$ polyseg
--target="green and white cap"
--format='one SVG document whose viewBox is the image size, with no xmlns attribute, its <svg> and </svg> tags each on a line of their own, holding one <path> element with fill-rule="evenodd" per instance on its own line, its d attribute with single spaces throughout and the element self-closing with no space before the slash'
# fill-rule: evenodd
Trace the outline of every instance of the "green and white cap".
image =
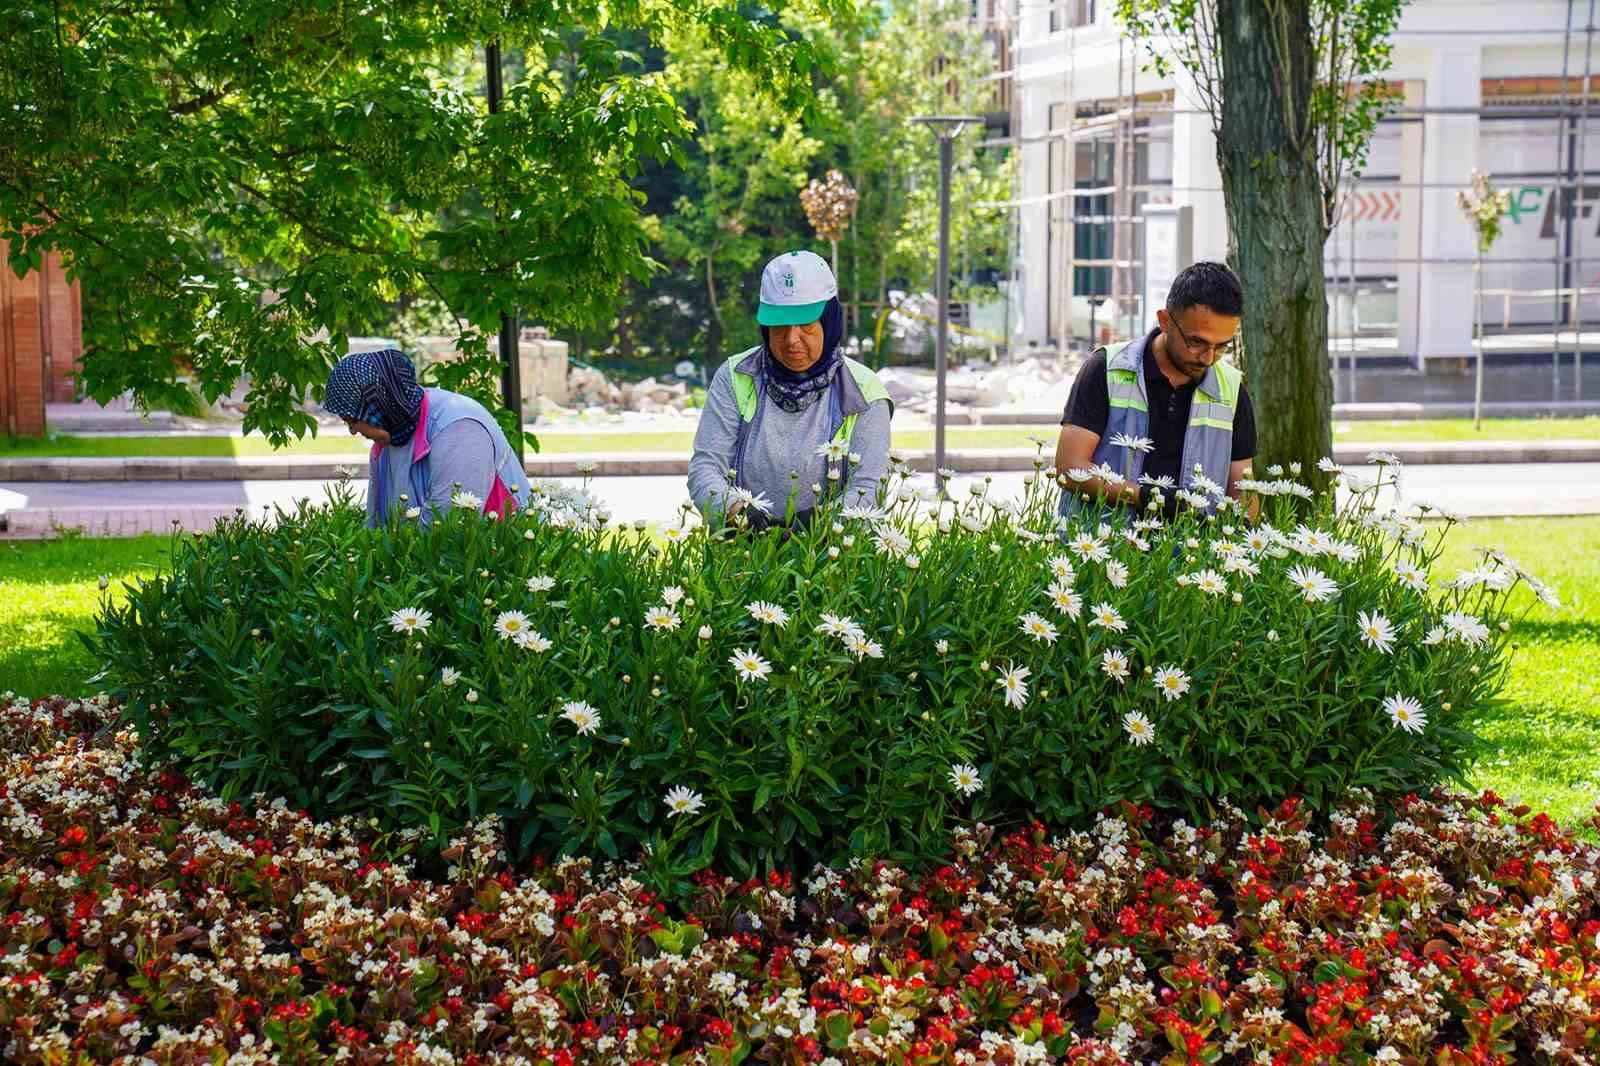
<svg viewBox="0 0 1600 1066">
<path fill-rule="evenodd" d="M 813 252 L 800 250 L 783 253 L 768 263 L 762 274 L 757 322 L 764 326 L 801 325 L 819 320 L 828 301 L 837 295 L 837 285 L 833 274 L 826 261 Z"/>
</svg>

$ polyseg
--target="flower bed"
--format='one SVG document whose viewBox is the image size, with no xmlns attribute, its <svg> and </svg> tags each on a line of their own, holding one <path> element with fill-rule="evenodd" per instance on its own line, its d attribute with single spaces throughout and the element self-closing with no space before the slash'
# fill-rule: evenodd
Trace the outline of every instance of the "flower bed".
<svg viewBox="0 0 1600 1066">
<path fill-rule="evenodd" d="M 264 791 L 323 816 L 353 814 L 426 829 L 438 841 L 488 813 L 508 824 L 513 850 L 649 857 L 659 883 L 709 864 L 746 874 L 862 855 L 927 859 L 946 850 L 950 828 L 965 822 L 1070 824 L 1120 800 L 1205 819 L 1225 796 L 1247 808 L 1295 793 L 1319 809 L 1358 786 L 1391 796 L 1460 776 L 1475 751 L 1470 717 L 1497 693 L 1509 651 L 1505 629 L 1531 578 L 1497 555 L 1442 588 L 1428 576 L 1446 526 L 1377 510 L 1370 482 L 1342 510 L 1288 478 L 1251 484 L 1267 498 L 1263 521 L 1251 524 L 1224 500 L 1220 515 L 1056 526 L 1056 485 L 1039 476 L 1021 506 L 993 502 L 978 490 L 931 516 L 913 486 L 897 480 L 890 509 L 824 512 L 807 531 L 718 537 L 686 524 L 664 530 L 665 544 L 602 525 L 581 497 L 536 494 L 530 510 L 505 523 L 456 510 L 424 529 L 408 518 L 368 532 L 359 508 L 304 509 L 269 530 L 241 521 L 176 547 L 171 575 L 142 585 L 102 615 L 96 647 L 153 757 L 178 761 L 228 796 Z M 1177 494 L 1197 505 L 1216 487 L 1198 484 Z"/>
<path fill-rule="evenodd" d="M 960 834 L 946 863 L 919 875 L 881 862 L 741 882 L 703 870 L 680 902 L 660 900 L 625 868 L 604 871 L 586 858 L 509 867 L 493 823 L 480 824 L 446 852 L 451 867 L 432 880 L 392 853 L 404 839 L 376 836 L 351 820 L 320 824 L 276 801 L 228 802 L 139 761 L 135 740 L 104 703 L 16 702 L 0 705 L 0 1052 L 8 1061 L 291 1062 L 420 1063 L 733 1062 L 1212 1062 L 1583 1063 L 1600 1054 L 1600 849 L 1490 796 L 1406 797 L 1389 816 L 1353 795 L 1316 828 L 1294 800 L 1252 819 L 1234 809 L 1199 827 L 1129 806 L 1082 831 L 1054 837 L 1035 825 L 994 837 L 982 828 Z"/>
</svg>

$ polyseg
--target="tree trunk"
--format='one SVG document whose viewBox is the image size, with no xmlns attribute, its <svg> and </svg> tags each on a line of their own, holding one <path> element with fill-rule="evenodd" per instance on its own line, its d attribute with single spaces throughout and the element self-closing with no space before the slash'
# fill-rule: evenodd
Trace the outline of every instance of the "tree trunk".
<svg viewBox="0 0 1600 1066">
<path fill-rule="evenodd" d="M 1316 470 L 1317 460 L 1331 454 L 1332 379 L 1328 359 L 1328 324 L 1323 251 L 1326 234 L 1307 109 L 1315 71 L 1307 0 L 1217 0 L 1217 20 L 1223 72 L 1217 152 L 1229 222 L 1230 259 L 1241 280 L 1246 304 L 1241 333 L 1247 386 L 1253 402 L 1258 433 L 1255 475 L 1265 478 L 1268 465 L 1301 463 L 1304 477 L 1319 485 L 1326 479 Z"/>
</svg>

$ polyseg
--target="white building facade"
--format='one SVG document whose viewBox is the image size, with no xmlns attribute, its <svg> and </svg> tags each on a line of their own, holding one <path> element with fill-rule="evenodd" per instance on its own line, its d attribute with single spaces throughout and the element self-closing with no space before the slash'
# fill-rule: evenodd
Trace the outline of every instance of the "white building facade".
<svg viewBox="0 0 1600 1066">
<path fill-rule="evenodd" d="M 1411 0 L 1396 34 L 1387 80 L 1404 91 L 1404 103 L 1377 129 L 1366 166 L 1326 247 L 1333 333 L 1368 338 L 1362 349 L 1416 365 L 1472 352 L 1475 244 L 1455 197 L 1478 167 L 1512 197 L 1502 236 L 1485 260 L 1483 309 L 1487 328 L 1513 333 L 1600 323 L 1600 181 L 1582 179 L 1600 168 L 1600 139 L 1588 159 L 1586 130 L 1600 129 L 1600 37 L 1588 23 L 1589 5 L 1568 0 Z M 1211 119 L 1189 87 L 1149 71 L 1143 45 L 1121 35 L 1108 0 L 1019 0 L 1015 62 L 1020 177 L 1012 330 L 1017 345 L 1072 349 L 1139 332 L 1154 323 L 1154 308 L 1143 306 L 1143 232 L 1146 205 L 1188 205 L 1192 210 L 1192 259 L 1225 259 L 1227 232 Z"/>
</svg>

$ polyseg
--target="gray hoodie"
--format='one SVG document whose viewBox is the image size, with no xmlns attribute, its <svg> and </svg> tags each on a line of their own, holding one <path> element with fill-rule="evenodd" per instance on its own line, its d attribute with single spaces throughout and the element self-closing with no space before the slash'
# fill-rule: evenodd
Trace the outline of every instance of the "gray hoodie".
<svg viewBox="0 0 1600 1066">
<path fill-rule="evenodd" d="M 758 386 L 760 407 L 744 446 L 738 484 L 753 493 L 766 495 L 774 518 L 782 520 L 791 490 L 795 491 L 795 513 L 811 509 L 816 502 L 813 484 L 827 485 L 826 464 L 838 471 L 841 463 L 828 464 L 816 449 L 832 438 L 831 406 L 826 396 L 800 412 L 784 411 Z M 735 466 L 735 450 L 741 422 L 728 367 L 725 362 L 712 379 L 696 435 L 688 472 L 688 491 L 701 513 L 710 519 L 724 509 L 729 469 Z M 847 368 L 841 367 L 833 389 L 842 389 L 861 408 L 850 443 L 850 452 L 860 455 L 860 462 L 851 464 L 843 501 L 848 504 L 876 505 L 881 482 L 887 473 L 892 407 L 886 399 L 865 404 Z M 759 375 L 763 360 L 761 349 L 755 348 L 738 365 Z"/>
</svg>

